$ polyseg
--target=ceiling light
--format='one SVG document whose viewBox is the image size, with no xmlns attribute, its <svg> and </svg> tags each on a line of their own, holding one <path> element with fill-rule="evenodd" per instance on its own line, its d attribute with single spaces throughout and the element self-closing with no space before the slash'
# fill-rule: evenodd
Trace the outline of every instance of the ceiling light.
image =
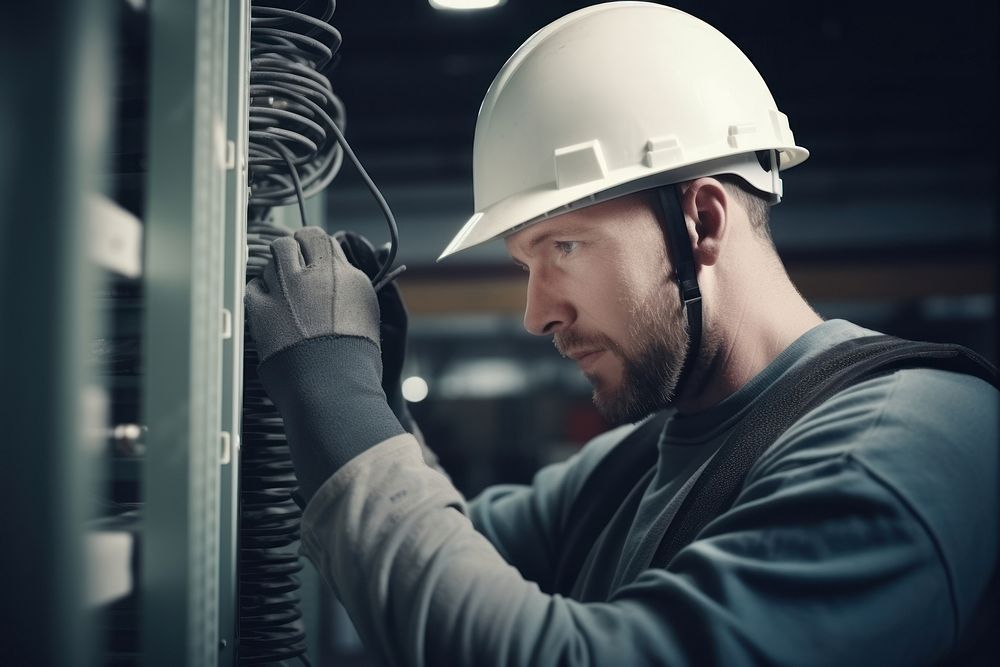
<svg viewBox="0 0 1000 667">
<path fill-rule="evenodd" d="M 429 0 L 431 6 L 436 9 L 443 10 L 464 10 L 487 9 L 499 6 L 504 4 L 507 0 Z"/>
</svg>

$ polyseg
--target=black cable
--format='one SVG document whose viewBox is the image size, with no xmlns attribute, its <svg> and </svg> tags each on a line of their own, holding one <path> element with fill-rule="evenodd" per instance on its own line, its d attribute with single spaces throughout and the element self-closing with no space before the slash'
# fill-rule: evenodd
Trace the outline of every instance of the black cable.
<svg viewBox="0 0 1000 667">
<path fill-rule="evenodd" d="M 398 244 L 398 229 L 390 209 L 383 196 L 368 174 L 343 136 L 338 134 L 338 141 L 342 141 L 343 148 L 350 158 L 380 205 L 386 218 L 390 234 L 390 243 L 387 256 L 378 273 L 372 279 L 373 289 L 377 292 L 405 271 L 406 266 L 402 265 L 391 271 L 389 270 L 395 258 Z M 302 226 L 307 226 L 307 216 L 304 202 L 305 198 L 296 167 L 290 150 L 279 142 L 274 142 L 274 147 L 282 156 L 292 180 L 298 204 Z"/>
<path fill-rule="evenodd" d="M 292 205 L 301 195 L 308 197 L 322 191 L 338 173 L 342 162 L 342 150 L 334 135 L 334 130 L 341 132 L 345 124 L 344 106 L 333 92 L 329 79 L 321 71 L 333 61 L 342 40 L 339 32 L 326 22 L 333 13 L 335 2 L 302 2 L 296 10 L 274 6 L 255 0 L 251 8 L 250 130 L 249 147 L 251 208 Z M 300 181 L 298 190 L 290 177 L 285 154 L 276 145 L 288 150 Z"/>
<path fill-rule="evenodd" d="M 285 28 L 294 27 L 295 19 L 279 10 L 252 4 L 249 164 L 250 168 L 250 220 L 247 231 L 248 256 L 247 281 L 259 276 L 269 262 L 271 242 L 291 232 L 265 221 L 271 207 L 297 202 L 303 225 L 307 224 L 304 189 L 327 184 L 336 174 L 342 161 L 337 143 L 325 140 L 329 127 L 343 121 L 343 106 L 336 104 L 328 82 L 310 75 L 309 65 L 329 61 L 333 50 L 311 36 L 307 38 Z M 256 371 L 260 359 L 247 329 L 244 340 L 244 391 L 240 480 L 238 662 L 242 665 L 278 663 L 305 655 L 305 632 L 299 605 L 297 574 L 302 568 L 296 549 L 301 511 L 291 496 L 297 484 L 280 414 L 267 395 Z M 284 74 L 292 71 L 291 82 Z M 305 57 L 301 53 L 320 54 Z"/>
<path fill-rule="evenodd" d="M 376 292 L 405 270 L 405 265 L 397 268 L 393 273 L 391 278 L 386 277 L 397 255 L 398 237 L 398 229 L 392 212 L 382 194 L 364 168 L 354 152 L 349 145 L 340 129 L 335 126 L 333 128 L 336 139 L 355 167 L 381 208 L 386 219 L 390 237 L 390 242 L 387 256 L 379 271 L 372 280 L 373 285 Z"/>
<path fill-rule="evenodd" d="M 243 365 L 243 398 L 239 501 L 240 507 L 238 579 L 239 591 L 239 620 L 237 654 L 240 665 L 277 663 L 303 656 L 305 652 L 305 632 L 299 605 L 297 574 L 302 568 L 295 546 L 298 540 L 301 511 L 291 496 L 297 484 L 280 414 L 268 396 L 257 373 L 260 358 L 246 329 Z M 275 239 L 289 235 L 289 230 L 258 219 L 248 223 L 248 249 L 247 280 L 260 277 L 270 258 L 270 245 Z"/>
<path fill-rule="evenodd" d="M 308 226 L 304 199 L 305 199 L 297 169 L 294 165 L 290 151 L 281 144 L 276 142 L 274 147 L 281 153 L 293 182 L 294 189 L 296 193 L 302 227 Z"/>
<path fill-rule="evenodd" d="M 268 207 L 298 204 L 303 225 L 307 225 L 304 199 L 323 190 L 338 173 L 346 153 L 379 205 L 386 220 L 390 239 L 386 260 L 371 281 L 376 292 L 406 269 L 404 265 L 391 271 L 398 249 L 398 229 L 390 207 L 350 146 L 343 132 L 345 117 L 343 105 L 333 92 L 329 80 L 322 72 L 335 58 L 342 41 L 340 33 L 327 22 L 335 10 L 335 2 L 323 3 L 323 10 L 318 17 L 304 13 L 303 8 L 317 3 L 301 2 L 296 10 L 254 1 L 251 16 L 251 44 L 249 157 L 251 174 L 250 207 Z"/>
<path fill-rule="evenodd" d="M 398 230 L 391 209 L 345 139 L 345 109 L 322 70 L 334 63 L 342 40 L 339 32 L 327 23 L 336 7 L 334 1 L 303 0 L 294 10 L 263 0 L 253 0 L 251 10 L 249 145 L 250 191 L 247 234 L 248 257 L 246 276 L 248 281 L 260 276 L 270 260 L 270 244 L 291 232 L 267 221 L 271 207 L 297 204 L 303 226 L 308 225 L 304 199 L 323 191 L 339 172 L 345 152 L 384 212 L 391 239 L 386 260 L 371 282 L 376 292 L 398 276 L 406 266 L 390 271 L 398 247 Z M 239 586 L 238 662 L 242 665 L 280 663 L 294 659 L 309 667 L 298 594 L 301 565 L 296 549 L 301 511 L 291 496 L 297 485 L 281 418 L 257 374 L 259 358 L 247 328 L 244 340 L 244 394 L 240 469 Z"/>
</svg>

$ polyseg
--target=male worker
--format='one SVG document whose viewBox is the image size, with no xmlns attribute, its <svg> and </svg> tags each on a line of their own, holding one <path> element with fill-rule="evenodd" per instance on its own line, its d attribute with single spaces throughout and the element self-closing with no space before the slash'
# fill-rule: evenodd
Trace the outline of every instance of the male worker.
<svg viewBox="0 0 1000 667">
<path fill-rule="evenodd" d="M 767 233 L 767 210 L 781 195 L 780 171 L 806 159 L 755 68 L 725 36 L 683 12 L 645 2 L 617 2 L 576 11 L 536 33 L 508 61 L 488 92 L 477 123 L 474 166 L 477 211 L 444 254 L 502 236 L 512 258 L 528 272 L 525 326 L 575 360 L 594 386 L 594 401 L 608 420 L 625 425 L 597 438 L 572 459 L 539 471 L 532 485 L 492 488 L 468 504 L 441 473 L 424 463 L 420 447 L 389 408 L 382 389 L 377 297 L 365 275 L 348 263 L 340 247 L 319 229 L 306 229 L 273 244 L 273 260 L 262 279 L 248 285 L 247 308 L 266 386 L 284 417 L 303 499 L 302 548 L 343 601 L 368 648 L 393 665 L 916 664 L 959 659 L 980 618 L 998 550 L 997 391 L 969 374 L 920 367 L 881 374 L 838 391 L 775 436 L 739 486 L 736 498 L 664 563 L 655 562 L 666 525 L 685 520 L 683 501 L 729 435 L 782 410 L 781 380 L 814 367 L 823 353 L 872 333 L 845 321 L 823 322 L 790 283 Z M 655 459 L 633 486 L 621 493 L 588 479 L 629 437 L 651 424 Z M 611 506 L 592 541 L 576 540 L 581 494 Z M 630 424 L 656 411 L 662 420 Z"/>
</svg>

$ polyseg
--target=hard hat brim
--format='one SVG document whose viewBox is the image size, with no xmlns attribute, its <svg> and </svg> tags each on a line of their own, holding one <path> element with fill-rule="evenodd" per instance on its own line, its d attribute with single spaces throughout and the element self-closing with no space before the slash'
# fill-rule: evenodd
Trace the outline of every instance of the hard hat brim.
<svg viewBox="0 0 1000 667">
<path fill-rule="evenodd" d="M 513 234 L 527 227 L 575 210 L 644 190 L 707 176 L 731 173 L 744 177 L 751 185 L 764 192 L 780 195 L 769 183 L 770 173 L 758 168 L 753 170 L 756 160 L 753 153 L 743 153 L 671 168 L 667 170 L 654 172 L 640 165 L 617 170 L 598 182 L 585 183 L 567 188 L 558 188 L 555 182 L 510 196 L 474 213 L 437 259 L 438 262 L 451 255 L 492 240 Z M 797 166 L 808 158 L 810 151 L 798 145 L 779 149 L 781 171 Z"/>
</svg>

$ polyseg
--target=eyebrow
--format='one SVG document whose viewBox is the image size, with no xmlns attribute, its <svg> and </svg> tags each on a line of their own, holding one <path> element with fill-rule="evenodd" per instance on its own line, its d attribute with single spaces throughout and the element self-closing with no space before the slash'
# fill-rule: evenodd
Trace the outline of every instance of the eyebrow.
<svg viewBox="0 0 1000 667">
<path fill-rule="evenodd" d="M 554 229 L 543 232 L 529 242 L 527 250 L 529 254 L 537 247 L 550 239 L 554 236 L 563 236 L 569 234 L 576 234 L 580 231 L 576 225 L 568 225 L 562 229 Z M 518 266 L 522 267 L 526 266 L 511 253 L 511 260 Z"/>
<path fill-rule="evenodd" d="M 529 243 L 529 250 L 533 250 L 557 234 L 557 232 L 552 230 L 544 232 L 534 239 Z"/>
</svg>

